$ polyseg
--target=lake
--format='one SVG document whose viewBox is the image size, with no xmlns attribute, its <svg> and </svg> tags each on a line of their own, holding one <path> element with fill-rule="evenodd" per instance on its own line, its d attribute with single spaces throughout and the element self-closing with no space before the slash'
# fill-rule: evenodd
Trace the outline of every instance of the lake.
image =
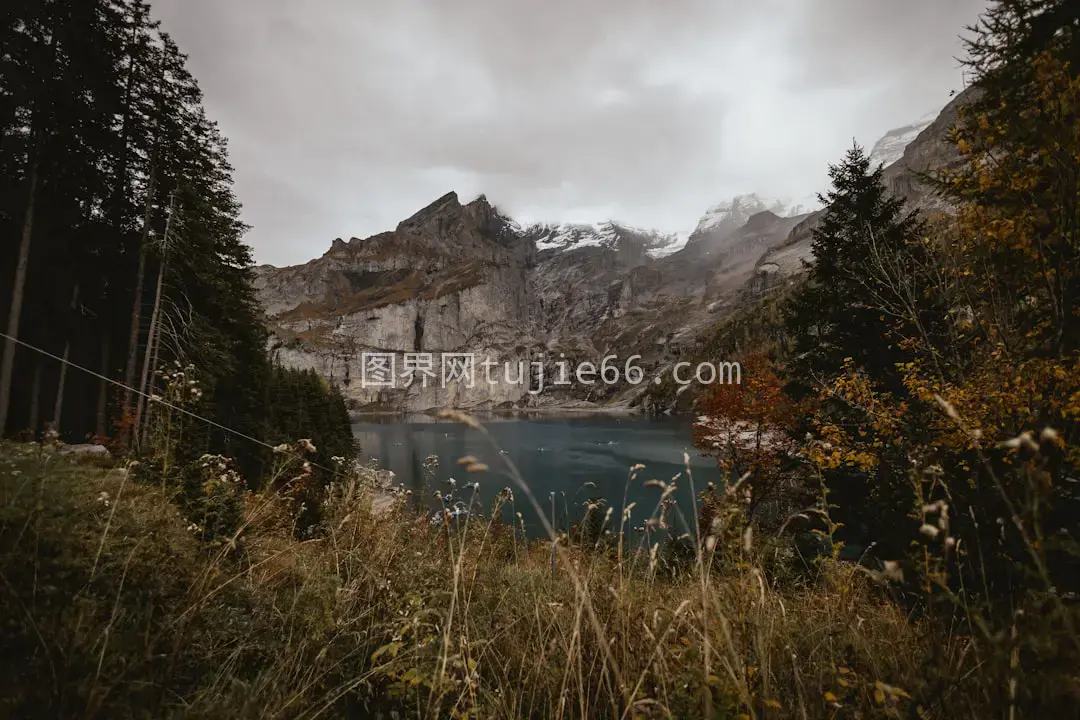
<svg viewBox="0 0 1080 720">
<path fill-rule="evenodd" d="M 625 491 L 629 502 L 637 502 L 629 524 L 639 527 L 653 512 L 662 490 L 642 485 L 651 478 L 670 482 L 674 475 L 681 473 L 674 496 L 688 522 L 693 525 L 691 498 L 682 453 L 689 452 L 695 487 L 699 492 L 709 482 L 721 483 L 715 461 L 703 456 L 691 446 L 691 423 L 690 419 L 592 416 L 487 418 L 481 420 L 498 445 L 498 449 L 479 431 L 457 423 L 424 417 L 374 417 L 353 424 L 353 431 L 361 446 L 361 457 L 376 459 L 381 467 L 395 472 L 395 480 L 424 498 L 430 508 L 441 507 L 433 492 L 450 492 L 449 478 L 455 478 L 457 490 L 453 499 L 468 504 L 473 493 L 462 486 L 477 480 L 481 483 L 477 500 L 486 516 L 497 493 L 507 486 L 514 491 L 516 510 L 522 514 L 528 534 L 535 536 L 545 533 L 535 513 L 509 473 L 505 460 L 512 460 L 551 520 L 551 493 L 555 493 L 555 523 L 561 531 L 584 516 L 584 504 L 592 497 L 604 497 L 614 509 L 613 522 L 617 525 Z M 466 473 L 456 460 L 471 454 L 491 469 L 478 473 Z M 424 461 L 431 455 L 440 460 L 431 485 L 424 491 Z M 627 490 L 629 467 L 639 463 L 646 466 Z M 504 520 L 512 521 L 511 509 L 505 509 Z"/>
</svg>

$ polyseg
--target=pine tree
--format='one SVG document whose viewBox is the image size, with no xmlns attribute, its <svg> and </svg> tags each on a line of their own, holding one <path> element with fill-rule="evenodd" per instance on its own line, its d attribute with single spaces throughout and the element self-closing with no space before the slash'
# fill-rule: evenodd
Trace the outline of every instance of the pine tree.
<svg viewBox="0 0 1080 720">
<path fill-rule="evenodd" d="M 62 420 L 65 437 L 81 439 L 119 425 L 126 435 L 134 391 L 116 392 L 111 380 L 134 388 L 136 379 L 174 361 L 193 365 L 206 392 L 195 409 L 212 424 L 183 417 L 177 461 L 193 464 L 204 451 L 232 456 L 248 479 L 257 486 L 269 458 L 264 448 L 250 440 L 274 437 L 276 442 L 318 437 L 319 465 L 329 466 L 331 456 L 351 456 L 351 435 L 343 400 L 312 373 L 274 372 L 266 351 L 267 332 L 253 286 L 251 250 L 246 244 L 225 141 L 202 107 L 201 93 L 179 48 L 152 18 L 145 0 L 16 0 L 0 9 L 0 216 L 0 233 L 17 241 L 0 246 L 8 292 L 0 300 L 0 314 L 9 318 L 6 332 L 78 365 L 100 369 L 102 381 L 7 343 L 0 364 L 0 416 L 0 433 L 40 428 L 46 420 Z M 198 492 L 197 472 L 179 467 L 184 492 Z M 152 333 L 141 306 L 151 292 L 158 310 Z"/>
<path fill-rule="evenodd" d="M 823 473 L 835 504 L 834 519 L 842 524 L 841 540 L 861 546 L 874 540 L 883 551 L 902 552 L 910 535 L 907 518 L 912 502 L 902 449 L 890 427 L 883 427 L 872 409 L 876 396 L 903 397 L 907 393 L 901 366 L 912 358 L 912 347 L 917 341 L 935 348 L 942 344 L 944 309 L 929 289 L 925 270 L 933 261 L 931 250 L 923 237 L 926 227 L 915 211 L 907 209 L 903 200 L 889 194 L 882 181 L 882 166 L 873 167 L 863 150 L 856 144 L 839 164 L 828 168 L 833 187 L 821 200 L 827 205 L 822 219 L 812 236 L 814 260 L 805 283 L 794 293 L 785 310 L 785 324 L 793 342 L 789 392 L 816 398 L 816 411 L 795 429 L 800 437 L 808 431 L 816 441 L 810 455 Z M 844 442 L 851 437 L 859 438 L 857 443 Z"/>
<path fill-rule="evenodd" d="M 787 325 L 796 343 L 793 369 L 807 386 L 840 373 L 847 361 L 890 389 L 899 387 L 895 365 L 906 357 L 899 345 L 900 339 L 918 330 L 909 327 L 897 328 L 898 307 L 909 302 L 891 276 L 891 267 L 923 263 L 926 252 L 921 243 L 924 227 L 916 212 L 907 209 L 902 199 L 891 197 L 882 183 L 882 167 L 873 168 L 863 150 L 856 144 L 839 164 L 828 168 L 833 188 L 820 200 L 827 205 L 819 226 L 814 229 L 812 243 L 814 259 L 804 286 L 795 294 L 787 309 Z M 927 307 L 917 307 L 915 314 L 931 323 L 932 311 Z"/>
<path fill-rule="evenodd" d="M 108 110 L 114 90 L 108 70 L 114 61 L 111 42 L 116 7 L 103 0 L 83 2 L 21 2 L 14 8 L 6 7 L 2 28 L 5 59 L 0 66 L 4 81 L 2 164 L 5 170 L 4 207 L 0 214 L 4 234 L 19 237 L 17 255 L 7 267 L 15 268 L 11 295 L 0 300 L 6 304 L 8 334 L 59 352 L 64 343 L 51 328 L 64 327 L 78 263 L 83 237 L 101 200 L 102 169 L 97 151 L 106 133 Z M 8 341 L 0 367 L 0 416 L 5 416 L 13 395 L 10 391 L 12 374 L 22 372 L 15 363 L 14 343 Z M 39 319 L 25 335 L 20 330 L 27 315 Z M 67 284 L 65 289 L 48 293 L 43 283 Z M 59 375 L 51 366 L 47 371 L 54 379 Z"/>
</svg>

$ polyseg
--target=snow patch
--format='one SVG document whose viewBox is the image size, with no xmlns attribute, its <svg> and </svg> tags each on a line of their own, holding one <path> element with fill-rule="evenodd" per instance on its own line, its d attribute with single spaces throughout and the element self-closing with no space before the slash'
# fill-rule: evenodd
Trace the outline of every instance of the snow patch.
<svg viewBox="0 0 1080 720">
<path fill-rule="evenodd" d="M 922 132 L 934 122 L 941 112 L 935 111 L 925 115 L 913 123 L 899 128 L 892 129 L 876 142 L 870 154 L 871 167 L 875 167 L 879 164 L 888 167 L 902 158 L 905 150 Z"/>
<path fill-rule="evenodd" d="M 614 248 L 623 240 L 640 244 L 650 257 L 662 257 L 673 253 L 684 247 L 689 235 L 674 233 L 664 233 L 656 230 L 637 228 L 608 221 L 595 224 L 572 223 L 562 224 L 538 224 L 521 228 L 518 232 L 531 235 L 535 238 L 537 251 L 556 251 L 563 252 L 594 247 Z"/>
</svg>

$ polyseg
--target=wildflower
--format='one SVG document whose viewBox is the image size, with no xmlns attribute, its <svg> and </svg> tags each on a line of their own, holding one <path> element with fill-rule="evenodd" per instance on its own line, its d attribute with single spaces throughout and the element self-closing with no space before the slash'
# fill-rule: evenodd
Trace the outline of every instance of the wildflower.
<svg viewBox="0 0 1080 720">
<path fill-rule="evenodd" d="M 960 422 L 960 415 L 952 404 L 939 395 L 935 394 L 934 398 L 942 408 L 950 419 L 956 422 Z"/>
<path fill-rule="evenodd" d="M 298 440 L 298 445 L 304 450 L 309 453 L 314 454 L 317 452 L 315 447 L 310 439 L 304 439 Z"/>
<path fill-rule="evenodd" d="M 941 500 L 923 506 L 923 512 L 926 514 L 940 513 L 944 517 L 946 517 L 948 512 L 948 506 L 946 502 Z"/>
<path fill-rule="evenodd" d="M 278 454 L 283 454 L 289 452 L 290 449 L 288 444 L 283 443 L 278 445 L 273 448 L 273 453 Z"/>
<path fill-rule="evenodd" d="M 97 498 L 99 503 L 103 504 L 105 507 L 109 507 L 111 502 L 109 493 L 105 491 L 102 491 Z"/>
<path fill-rule="evenodd" d="M 889 560 L 884 562 L 883 574 L 886 579 L 898 582 L 903 582 L 903 573 L 898 561 Z"/>
</svg>

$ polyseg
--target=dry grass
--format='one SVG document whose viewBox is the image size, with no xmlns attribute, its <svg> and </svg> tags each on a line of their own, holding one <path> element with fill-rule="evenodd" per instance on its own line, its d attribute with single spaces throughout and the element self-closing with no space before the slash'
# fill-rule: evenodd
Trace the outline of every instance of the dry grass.
<svg viewBox="0 0 1080 720">
<path fill-rule="evenodd" d="M 811 573 L 792 574 L 780 539 L 758 541 L 712 528 L 722 543 L 701 543 L 683 570 L 663 549 L 631 553 L 616 541 L 585 547 L 561 535 L 553 573 L 551 543 L 525 542 L 518 531 L 477 513 L 459 524 L 433 525 L 398 501 L 387 515 L 373 513 L 374 483 L 365 469 L 327 492 L 323 537 L 306 543 L 293 540 L 287 503 L 279 497 L 249 493 L 241 531 L 217 543 L 197 542 L 183 517 L 154 486 L 136 484 L 121 470 L 80 466 L 35 446 L 4 445 L 0 479 L 0 563 L 5 654 L 0 715 L 27 717 L 350 717 L 799 717 L 991 717 L 996 678 L 981 671 L 976 639 L 946 632 L 931 620 L 911 620 L 864 569 L 824 559 Z M 513 492 L 503 492 L 499 502 L 514 504 Z M 617 517 L 607 527 L 619 533 Z"/>
</svg>

